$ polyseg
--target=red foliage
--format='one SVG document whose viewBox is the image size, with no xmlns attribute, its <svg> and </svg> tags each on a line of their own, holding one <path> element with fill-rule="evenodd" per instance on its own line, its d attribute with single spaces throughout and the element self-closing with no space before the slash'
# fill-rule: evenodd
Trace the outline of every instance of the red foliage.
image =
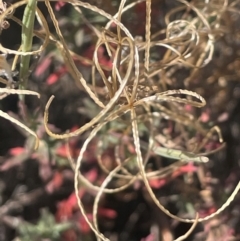
<svg viewBox="0 0 240 241">
<path fill-rule="evenodd" d="M 69 220 L 73 219 L 73 215 L 78 218 L 76 219 L 78 220 L 77 225 L 82 234 L 88 234 L 91 230 L 89 226 L 84 218 L 79 211 L 78 207 L 77 200 L 75 193 L 72 193 L 67 199 L 60 202 L 57 206 L 57 211 L 55 216 L 57 221 L 60 222 Z M 115 210 L 100 207 L 98 211 L 100 217 L 102 217 L 111 219 L 116 218 L 117 214 Z M 97 174 L 98 174 L 96 169 L 92 169 L 85 175 L 88 180 L 93 183 L 97 180 Z M 72 232 L 68 232 L 63 234 L 67 241 L 68 240 L 71 241 L 76 239 L 70 239 L 75 236 L 72 236 Z M 78 196 L 79 194 L 80 199 L 82 199 L 86 192 L 86 189 L 80 188 Z M 92 214 L 87 214 L 88 219 L 92 221 Z"/>
<path fill-rule="evenodd" d="M 204 217 L 208 216 L 217 211 L 216 207 L 214 206 L 212 206 L 203 210 L 200 210 L 199 213 L 200 218 L 204 218 Z"/>
<path fill-rule="evenodd" d="M 194 166 L 193 163 L 189 163 L 186 165 L 181 167 L 175 171 L 169 176 L 165 177 L 167 178 L 159 179 L 155 179 L 149 180 L 149 183 L 152 188 L 160 188 L 167 184 L 168 182 L 185 173 L 195 172 L 197 169 L 198 168 Z"/>
<path fill-rule="evenodd" d="M 13 156 L 16 156 L 21 154 L 26 150 L 22 147 L 13 147 L 15 148 L 11 148 L 9 151 L 9 154 Z"/>
<path fill-rule="evenodd" d="M 79 224 L 79 228 L 83 234 L 86 234 L 90 232 L 91 230 L 90 226 L 88 224 L 83 216 L 80 216 L 78 223 Z M 91 220 L 92 220 L 92 214 L 87 214 L 88 219 Z"/>
<path fill-rule="evenodd" d="M 77 199 L 75 193 L 72 193 L 67 199 L 60 202 L 57 207 L 56 220 L 60 222 L 60 221 L 67 220 L 72 217 L 73 213 L 77 210 L 78 210 Z M 97 176 L 97 170 L 95 169 L 91 169 L 86 175 L 86 177 L 89 181 L 93 183 L 96 180 Z M 86 191 L 85 189 L 81 188 L 79 191 L 79 197 L 82 198 Z"/>
<path fill-rule="evenodd" d="M 56 149 L 55 153 L 59 156 L 66 158 L 67 158 L 68 155 L 67 154 L 68 149 L 67 144 L 64 144 L 62 145 Z M 78 156 L 80 149 L 78 148 L 73 147 L 75 146 L 70 145 L 69 148 L 70 153 L 71 157 L 75 158 Z"/>
<path fill-rule="evenodd" d="M 136 28 L 132 29 L 135 35 L 144 35 L 145 33 L 146 12 L 146 2 L 141 2 L 134 7 L 134 11 L 137 17 L 137 22 L 142 24 L 139 24 L 133 26 Z M 156 4 L 152 3 L 151 12 L 151 19 L 154 20 L 153 22 L 152 20 L 152 26 L 153 26 L 155 20 L 156 23 L 160 15 L 161 14 L 159 4 Z"/>
<path fill-rule="evenodd" d="M 55 10 L 58 11 L 67 3 L 65 2 L 58 1 L 55 5 Z"/>
<path fill-rule="evenodd" d="M 196 172 L 197 171 L 197 167 L 193 165 L 193 163 L 191 162 L 186 165 L 181 167 L 177 170 L 174 172 L 173 172 L 172 176 L 173 178 L 177 177 L 186 173 Z"/>
<path fill-rule="evenodd" d="M 52 58 L 50 56 L 46 56 L 38 65 L 36 68 L 35 72 L 34 73 L 36 77 L 38 77 L 43 74 L 44 74 L 44 73 L 49 67 L 52 61 Z"/>
<path fill-rule="evenodd" d="M 153 179 L 149 180 L 149 183 L 151 187 L 157 189 L 163 187 L 165 184 L 166 186 L 167 180 L 165 179 Z"/>
<path fill-rule="evenodd" d="M 104 54 L 105 51 L 103 46 L 101 46 L 97 49 L 97 53 L 99 64 L 105 67 L 113 68 L 112 67 L 112 63 L 110 59 Z M 96 46 L 92 45 L 83 53 L 83 57 L 87 58 L 87 59 L 91 60 L 93 59 L 94 51 Z M 90 66 L 89 63 L 82 61 L 81 63 L 86 66 Z"/>
<path fill-rule="evenodd" d="M 46 81 L 47 85 L 52 85 L 56 83 L 62 76 L 68 72 L 67 68 L 65 65 L 61 65 L 63 66 L 60 66 L 58 70 L 57 70 L 53 73 L 49 75 Z M 112 68 L 112 62 L 104 53 L 105 51 L 103 46 L 100 46 L 97 51 L 98 58 L 99 64 L 110 69 Z M 39 75 L 43 73 L 49 66 L 51 62 L 51 58 L 47 57 L 46 59 L 42 61 L 42 62 L 39 66 L 35 72 L 35 75 Z M 92 45 L 83 53 L 83 57 L 88 58 L 86 59 L 92 60 L 93 58 L 94 51 L 95 47 L 96 46 Z M 80 64 L 86 66 L 92 66 L 86 61 L 84 61 L 74 60 L 75 64 L 78 65 Z"/>
<path fill-rule="evenodd" d="M 69 150 L 71 157 L 76 158 L 78 157 L 80 150 L 81 149 L 77 146 L 78 144 L 77 139 L 74 139 L 70 140 L 68 144 L 65 143 L 58 147 L 57 147 L 55 151 L 56 155 L 60 156 L 64 158 L 67 158 L 68 156 L 68 146 L 66 145 L 69 145 Z M 78 129 L 77 125 L 76 127 L 75 125 L 70 131 L 72 132 Z"/>
<path fill-rule="evenodd" d="M 155 235 L 151 234 L 148 235 L 148 236 L 140 240 L 143 241 L 152 241 L 156 240 L 156 239 Z"/>
<path fill-rule="evenodd" d="M 69 197 L 69 198 L 58 203 L 57 208 L 57 212 L 55 216 L 57 221 L 59 222 L 68 220 L 72 217 L 73 213 L 74 210 L 76 209 L 77 201 L 75 193 L 72 193 Z"/>
<path fill-rule="evenodd" d="M 63 66 L 61 66 L 57 71 L 49 75 L 49 76 L 46 81 L 47 85 L 51 85 L 57 82 L 63 75 L 67 73 L 67 67 Z"/>
<path fill-rule="evenodd" d="M 56 171 L 53 176 L 52 180 L 47 184 L 45 188 L 48 193 L 52 193 L 56 190 L 60 188 L 63 183 L 63 176 L 61 172 L 57 171 Z"/>
<path fill-rule="evenodd" d="M 98 212 L 101 217 L 105 217 L 111 219 L 113 219 L 117 217 L 117 212 L 114 210 L 107 208 L 99 208 Z"/>
<path fill-rule="evenodd" d="M 62 235 L 64 241 L 76 241 L 77 240 L 77 236 L 74 230 L 72 229 L 65 231 Z"/>
</svg>

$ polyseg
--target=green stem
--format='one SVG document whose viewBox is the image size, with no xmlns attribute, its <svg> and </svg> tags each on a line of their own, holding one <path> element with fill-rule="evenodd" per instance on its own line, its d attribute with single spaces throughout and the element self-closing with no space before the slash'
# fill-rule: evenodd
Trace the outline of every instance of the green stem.
<svg viewBox="0 0 240 241">
<path fill-rule="evenodd" d="M 22 39 L 21 48 L 23 52 L 27 52 L 31 51 L 32 48 L 33 32 L 35 17 L 36 10 L 37 4 L 37 0 L 29 0 L 25 8 L 23 18 L 22 35 Z M 21 56 L 20 69 L 20 87 L 21 89 L 25 89 L 27 88 L 29 71 L 30 59 L 31 55 L 26 55 L 28 56 Z"/>
</svg>

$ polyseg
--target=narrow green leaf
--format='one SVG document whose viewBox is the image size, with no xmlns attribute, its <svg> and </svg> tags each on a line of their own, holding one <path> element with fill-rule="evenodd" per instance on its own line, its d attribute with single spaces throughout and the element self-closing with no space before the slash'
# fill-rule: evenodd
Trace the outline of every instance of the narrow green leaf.
<svg viewBox="0 0 240 241">
<path fill-rule="evenodd" d="M 29 0 L 25 8 L 23 17 L 22 36 L 22 41 L 21 48 L 23 52 L 26 52 L 31 51 L 32 47 L 33 33 L 34 24 L 35 20 L 35 16 L 37 4 L 37 0 Z M 30 55 L 26 55 L 28 56 L 21 56 L 20 70 L 20 74 L 21 88 L 24 89 L 27 87 L 27 80 L 29 68 L 30 60 Z"/>
</svg>

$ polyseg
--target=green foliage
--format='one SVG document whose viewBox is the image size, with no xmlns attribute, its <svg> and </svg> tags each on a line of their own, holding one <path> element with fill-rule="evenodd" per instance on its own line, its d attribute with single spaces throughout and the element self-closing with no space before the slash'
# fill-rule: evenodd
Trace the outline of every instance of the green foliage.
<svg viewBox="0 0 240 241">
<path fill-rule="evenodd" d="M 20 241 L 39 241 L 45 239 L 43 238 L 49 239 L 52 241 L 59 241 L 60 239 L 61 233 L 71 228 L 72 224 L 68 222 L 56 223 L 54 216 L 48 211 L 44 209 L 42 210 L 41 211 L 41 215 L 38 221 L 35 225 L 33 224 L 24 222 L 18 229 Z"/>
</svg>

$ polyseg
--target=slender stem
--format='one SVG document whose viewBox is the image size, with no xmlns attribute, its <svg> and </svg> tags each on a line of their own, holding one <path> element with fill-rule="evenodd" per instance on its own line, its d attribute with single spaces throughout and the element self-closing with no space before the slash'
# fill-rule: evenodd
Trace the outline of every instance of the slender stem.
<svg viewBox="0 0 240 241">
<path fill-rule="evenodd" d="M 148 78 L 149 70 L 149 65 L 150 51 L 151 33 L 151 0 L 147 0 L 146 3 L 146 33 L 145 35 L 146 41 L 145 59 L 144 65 L 145 69 L 145 75 L 146 79 Z"/>
<path fill-rule="evenodd" d="M 28 0 L 28 2 L 25 8 L 23 17 L 22 34 L 22 41 L 21 48 L 23 52 L 27 52 L 31 51 L 32 47 L 33 33 L 34 23 L 36 10 L 37 4 L 37 0 Z M 29 73 L 30 55 L 25 55 L 27 56 L 21 56 L 20 69 L 20 88 L 22 89 L 26 89 L 27 85 L 27 81 Z"/>
</svg>

